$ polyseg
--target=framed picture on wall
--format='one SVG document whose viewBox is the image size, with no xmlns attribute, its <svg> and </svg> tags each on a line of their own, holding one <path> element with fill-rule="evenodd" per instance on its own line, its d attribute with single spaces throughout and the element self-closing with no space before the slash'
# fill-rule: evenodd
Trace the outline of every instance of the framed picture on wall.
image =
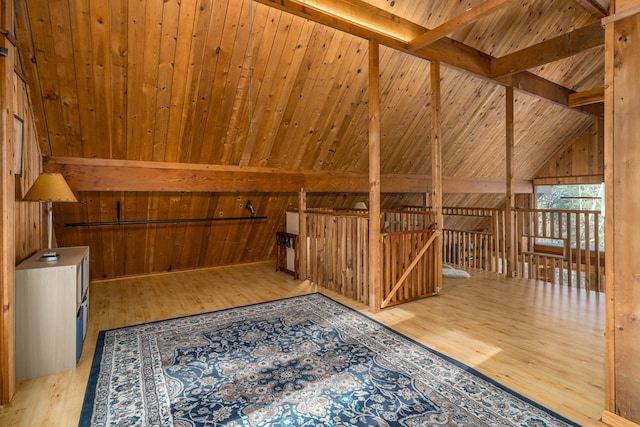
<svg viewBox="0 0 640 427">
<path fill-rule="evenodd" d="M 24 123 L 23 120 L 16 116 L 14 116 L 14 160 L 15 160 L 14 167 L 14 174 L 17 176 L 22 176 L 23 154 Z"/>
</svg>

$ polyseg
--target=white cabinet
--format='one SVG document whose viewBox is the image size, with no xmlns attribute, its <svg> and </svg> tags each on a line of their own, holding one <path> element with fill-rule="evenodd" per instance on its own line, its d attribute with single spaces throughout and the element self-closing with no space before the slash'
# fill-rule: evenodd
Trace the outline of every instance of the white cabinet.
<svg viewBox="0 0 640 427">
<path fill-rule="evenodd" d="M 89 246 L 78 247 L 56 248 L 60 256 L 56 262 L 47 262 L 39 261 L 40 256 L 47 250 L 40 251 L 16 267 L 16 380 L 20 381 L 31 378 L 74 369 L 81 352 L 88 318 L 89 288 Z"/>
</svg>

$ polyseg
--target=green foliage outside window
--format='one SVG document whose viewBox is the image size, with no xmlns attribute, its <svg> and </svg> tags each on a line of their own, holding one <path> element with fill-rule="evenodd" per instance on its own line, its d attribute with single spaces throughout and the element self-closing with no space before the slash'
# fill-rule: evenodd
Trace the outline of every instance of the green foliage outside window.
<svg viewBox="0 0 640 427">
<path fill-rule="evenodd" d="M 537 195 L 536 204 L 537 209 L 569 211 L 597 211 L 592 214 L 559 214 L 546 217 L 548 222 L 554 220 L 558 215 L 562 215 L 563 225 L 562 236 L 568 238 L 571 247 L 579 246 L 584 248 L 588 245 L 591 249 L 595 249 L 596 242 L 600 250 L 604 250 L 604 185 L 600 184 L 588 185 L 583 184 L 579 185 L 564 185 L 536 186 Z M 597 220 L 597 238 L 594 232 L 589 232 L 589 243 L 586 242 L 585 225 L 585 217 L 589 223 L 590 229 Z M 555 245 L 557 241 L 546 239 L 537 239 L 537 243 Z M 580 221 L 581 236 L 576 239 L 575 221 Z M 566 220 L 568 216 L 572 223 L 569 231 L 566 230 Z M 538 224 L 541 230 L 544 224 Z"/>
</svg>

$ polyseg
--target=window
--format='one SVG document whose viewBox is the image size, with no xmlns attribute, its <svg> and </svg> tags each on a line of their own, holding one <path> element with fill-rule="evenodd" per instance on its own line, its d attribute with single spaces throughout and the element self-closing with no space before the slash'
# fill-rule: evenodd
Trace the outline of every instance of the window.
<svg viewBox="0 0 640 427">
<path fill-rule="evenodd" d="M 593 251 L 597 245 L 600 251 L 604 251 L 604 183 L 600 184 L 548 185 L 536 185 L 536 208 L 541 210 L 560 211 L 586 211 L 573 213 L 563 212 L 553 212 L 538 216 L 537 229 L 542 230 L 552 229 L 555 225 L 556 233 L 559 233 L 558 237 L 568 239 L 569 247 L 589 248 Z M 536 244 L 554 246 L 559 244 L 557 239 L 536 238 Z"/>
<path fill-rule="evenodd" d="M 600 211 L 604 216 L 604 184 L 578 184 L 576 185 L 538 185 L 536 188 L 537 197 L 536 204 L 537 209 L 564 210 L 581 210 Z"/>
</svg>

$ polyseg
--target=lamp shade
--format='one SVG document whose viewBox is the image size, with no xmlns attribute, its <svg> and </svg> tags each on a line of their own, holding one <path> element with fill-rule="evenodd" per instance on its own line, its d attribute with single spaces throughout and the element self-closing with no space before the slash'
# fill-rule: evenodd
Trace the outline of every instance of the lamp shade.
<svg viewBox="0 0 640 427">
<path fill-rule="evenodd" d="M 63 177 L 60 173 L 42 173 L 36 180 L 22 200 L 27 201 L 38 201 L 61 202 L 77 202 L 76 198 Z"/>
</svg>

